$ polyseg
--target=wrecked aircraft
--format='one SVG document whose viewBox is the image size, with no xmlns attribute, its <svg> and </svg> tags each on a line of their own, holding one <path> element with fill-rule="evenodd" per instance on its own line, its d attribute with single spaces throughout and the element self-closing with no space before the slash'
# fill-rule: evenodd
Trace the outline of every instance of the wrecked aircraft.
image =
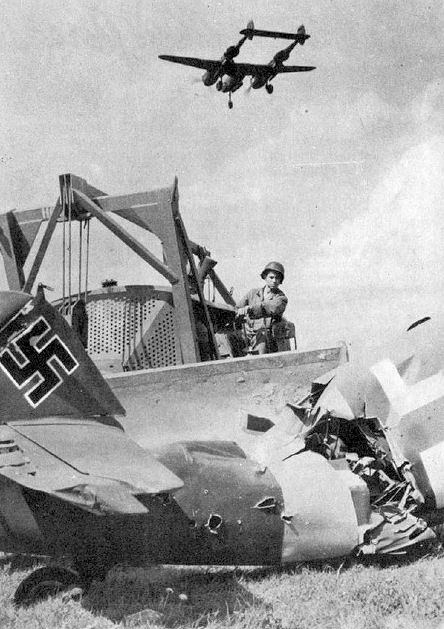
<svg viewBox="0 0 444 629">
<path fill-rule="evenodd" d="M 36 570 L 23 581 L 14 595 L 17 604 L 79 583 L 83 588 L 95 578 L 101 578 L 116 563 L 251 565 L 274 565 L 353 554 L 399 553 L 435 536 L 433 527 L 444 520 L 443 445 L 442 413 L 444 386 L 438 330 L 429 320 L 409 330 L 393 354 L 386 353 L 368 368 L 350 363 L 313 381 L 312 389 L 301 403 L 287 407 L 277 422 L 249 414 L 245 427 L 245 444 L 223 441 L 193 441 L 170 444 L 148 451 L 129 438 L 115 417 L 124 411 L 71 329 L 39 290 L 36 299 L 22 292 L 0 293 L 0 515 L 0 547 L 2 551 L 71 558 L 74 570 L 54 565 Z"/>
</svg>

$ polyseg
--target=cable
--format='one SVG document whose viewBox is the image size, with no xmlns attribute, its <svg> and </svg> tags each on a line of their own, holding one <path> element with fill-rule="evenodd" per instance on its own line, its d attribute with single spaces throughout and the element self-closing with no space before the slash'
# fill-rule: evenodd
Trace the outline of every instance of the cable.
<svg viewBox="0 0 444 629">
<path fill-rule="evenodd" d="M 86 221 L 87 236 L 86 237 L 86 259 L 85 282 L 85 290 L 84 297 L 85 305 L 86 307 L 88 296 L 88 286 L 89 264 L 89 260 L 90 238 L 90 217 Z"/>
<path fill-rule="evenodd" d="M 81 218 L 79 221 L 79 267 L 78 288 L 78 300 L 80 300 L 81 296 L 81 288 L 82 268 L 82 249 L 83 239 L 82 228 L 83 224 Z"/>
<path fill-rule="evenodd" d="M 66 227 L 65 223 L 66 219 L 66 175 L 63 175 L 63 184 L 61 192 L 62 211 L 63 219 L 62 251 L 62 312 L 64 315 L 65 308 L 66 286 Z"/>
<path fill-rule="evenodd" d="M 69 189 L 67 189 L 68 207 L 68 291 L 69 295 L 68 310 L 68 314 L 71 314 L 72 306 L 71 295 L 72 297 L 72 206 L 71 191 L 71 187 L 69 184 Z"/>
</svg>

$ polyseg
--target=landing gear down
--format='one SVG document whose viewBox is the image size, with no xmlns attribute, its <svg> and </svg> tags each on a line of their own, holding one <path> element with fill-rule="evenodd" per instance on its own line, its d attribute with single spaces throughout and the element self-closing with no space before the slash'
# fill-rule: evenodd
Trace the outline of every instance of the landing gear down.
<svg viewBox="0 0 444 629">
<path fill-rule="evenodd" d="M 274 86 L 270 84 L 266 84 L 265 87 L 266 90 L 268 94 L 272 94 L 274 89 Z"/>
</svg>

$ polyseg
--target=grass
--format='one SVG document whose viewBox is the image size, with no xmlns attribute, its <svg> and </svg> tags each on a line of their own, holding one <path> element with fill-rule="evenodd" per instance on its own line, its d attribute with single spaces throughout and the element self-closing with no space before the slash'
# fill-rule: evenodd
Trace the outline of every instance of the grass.
<svg viewBox="0 0 444 629">
<path fill-rule="evenodd" d="M 60 595 L 26 608 L 16 609 L 12 602 L 13 591 L 32 568 L 13 561 L 8 556 L 0 560 L 0 628 L 5 629 L 103 629 L 133 627 L 185 628 L 284 629 L 436 629 L 444 618 L 444 552 L 438 550 L 414 560 L 358 562 L 354 561 L 305 564 L 285 569 L 232 569 L 170 567 L 114 569 L 104 582 L 95 582 L 80 602 L 69 601 L 63 604 Z"/>
</svg>

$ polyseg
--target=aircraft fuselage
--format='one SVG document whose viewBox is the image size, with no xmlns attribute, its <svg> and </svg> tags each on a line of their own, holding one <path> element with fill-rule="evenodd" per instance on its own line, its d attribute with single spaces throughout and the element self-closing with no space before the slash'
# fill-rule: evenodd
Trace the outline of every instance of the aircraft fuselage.
<svg viewBox="0 0 444 629">
<path fill-rule="evenodd" d="M 218 90 L 224 93 L 230 92 L 234 92 L 240 88 L 243 84 L 243 77 L 235 75 L 224 74 L 221 78 L 220 82 L 216 86 Z"/>
<path fill-rule="evenodd" d="M 8 524 L 1 531 L 2 550 L 53 555 L 71 555 L 77 568 L 84 577 L 103 576 L 112 565 L 123 562 L 134 564 L 147 563 L 269 565 L 338 556 L 350 553 L 359 543 L 359 522 L 368 509 L 369 494 L 365 483 L 361 482 L 359 491 L 362 513 L 356 511 L 350 487 L 322 456 L 311 452 L 304 452 L 265 467 L 251 458 L 233 442 L 191 442 L 167 445 L 155 454 L 157 460 L 184 481 L 184 486 L 172 493 L 138 496 L 140 503 L 148 509 L 142 514 L 104 513 L 100 515 L 51 495 L 18 485 L 2 478 L 0 482 L 0 504 L 5 505 L 15 491 L 14 504 L 19 505 L 16 519 L 11 511 Z M 353 480 L 355 490 L 360 481 L 356 476 Z"/>
<path fill-rule="evenodd" d="M 221 60 L 220 66 L 213 71 L 208 70 L 202 77 L 202 81 L 205 86 L 212 86 L 219 79 L 223 77 L 228 77 L 224 82 L 230 81 L 234 82 L 237 74 L 237 70 L 235 62 L 233 61 L 231 57 L 227 57 L 224 55 Z M 230 91 L 225 89 L 221 91 Z"/>
</svg>

